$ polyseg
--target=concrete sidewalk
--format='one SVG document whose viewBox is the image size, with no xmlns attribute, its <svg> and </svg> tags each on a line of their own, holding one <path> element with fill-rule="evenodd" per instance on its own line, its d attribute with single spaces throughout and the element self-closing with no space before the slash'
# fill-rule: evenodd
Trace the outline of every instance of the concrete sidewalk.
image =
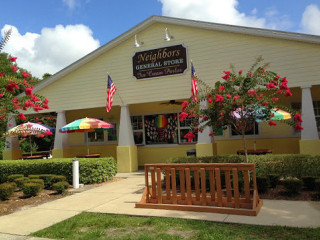
<svg viewBox="0 0 320 240">
<path fill-rule="evenodd" d="M 99 213 L 124 214 L 142 216 L 154 216 L 193 219 L 231 223 L 235 223 L 265 225 L 276 225 L 300 227 L 320 227 L 320 202 L 291 201 L 273 200 L 265 200 L 260 212 L 257 217 L 209 213 L 147 209 L 135 208 L 135 203 L 140 201 L 144 187 L 144 172 L 137 172 L 128 174 L 117 174 L 117 177 L 124 177 L 125 179 L 88 190 L 57 200 L 16 212 L 12 214 L 0 217 L 0 233 L 23 235 L 27 235 L 79 214 L 83 211 Z M 28 240 L 34 238 L 24 238 Z M 15 238 L 6 238 L 10 240 Z"/>
</svg>

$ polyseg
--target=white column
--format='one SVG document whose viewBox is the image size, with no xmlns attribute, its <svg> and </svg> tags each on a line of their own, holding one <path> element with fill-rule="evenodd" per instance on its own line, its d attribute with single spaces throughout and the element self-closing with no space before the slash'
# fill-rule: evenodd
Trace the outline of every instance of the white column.
<svg viewBox="0 0 320 240">
<path fill-rule="evenodd" d="M 311 86 L 309 85 L 307 86 L 301 86 L 302 92 L 302 120 L 303 118 L 302 127 L 304 128 L 301 132 L 301 140 L 317 140 L 319 139 L 317 127 L 315 117 L 312 98 L 311 93 Z"/>
<path fill-rule="evenodd" d="M 61 130 L 59 129 L 66 125 L 65 111 L 57 111 L 57 117 L 55 134 L 54 149 L 64 149 L 69 147 L 68 140 L 68 134 L 66 133 L 62 133 L 58 130 Z"/>
<path fill-rule="evenodd" d="M 123 104 L 122 106 L 121 104 L 120 124 L 119 129 L 119 137 L 118 146 L 133 146 L 135 145 L 134 140 L 131 122 L 129 108 L 127 104 Z"/>
<path fill-rule="evenodd" d="M 6 137 L 5 148 L 6 151 L 15 150 L 19 150 L 20 148 L 19 140 L 18 137 Z M 14 127 L 16 126 L 16 122 L 15 117 L 14 115 L 10 115 L 8 118 L 7 126 L 7 130 L 9 130 Z"/>
<path fill-rule="evenodd" d="M 198 143 L 212 143 L 213 139 L 210 135 L 212 128 L 208 126 L 205 126 L 203 132 L 198 131 Z M 208 102 L 205 100 L 200 102 L 200 109 L 207 109 L 208 107 Z M 199 127 L 201 126 L 200 123 L 200 118 L 199 121 Z M 203 123 L 202 125 L 204 125 Z"/>
</svg>

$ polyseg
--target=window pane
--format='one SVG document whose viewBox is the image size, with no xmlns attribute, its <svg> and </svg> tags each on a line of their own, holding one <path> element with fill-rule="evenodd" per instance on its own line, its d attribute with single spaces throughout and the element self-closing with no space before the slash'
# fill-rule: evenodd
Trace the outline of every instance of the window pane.
<svg viewBox="0 0 320 240">
<path fill-rule="evenodd" d="M 186 118 L 185 120 L 181 122 L 180 120 L 180 127 L 190 127 L 192 123 L 195 119 L 193 118 Z"/>
<path fill-rule="evenodd" d="M 316 123 L 318 130 L 319 133 L 320 131 L 320 116 L 318 117 L 316 117 Z"/>
<path fill-rule="evenodd" d="M 95 129 L 97 130 L 94 132 L 88 132 L 88 138 L 89 142 L 103 142 L 104 140 L 104 134 L 103 130 L 99 129 Z"/>
<path fill-rule="evenodd" d="M 135 130 L 141 130 L 143 129 L 142 116 L 133 116 L 131 117 L 132 129 Z"/>
<path fill-rule="evenodd" d="M 252 124 L 252 128 L 246 131 L 245 134 L 246 135 L 254 135 L 254 129 Z M 255 122 L 255 135 L 258 135 L 259 133 L 258 124 L 259 123 Z M 238 135 L 241 135 L 237 133 L 232 125 L 231 130 L 231 132 L 233 136 Z"/>
<path fill-rule="evenodd" d="M 151 115 L 145 116 L 145 128 L 146 144 L 164 144 L 177 143 L 178 139 L 177 136 L 177 114 L 162 114 L 158 115 Z"/>
<path fill-rule="evenodd" d="M 223 136 L 223 129 L 219 129 L 215 132 L 215 136 Z"/>
<path fill-rule="evenodd" d="M 106 130 L 107 134 L 107 137 L 108 141 L 117 141 L 117 125 L 116 123 L 112 123 L 112 124 L 114 127 L 115 128 L 111 128 Z"/>
<path fill-rule="evenodd" d="M 143 144 L 143 132 L 141 131 L 136 132 L 132 133 L 134 134 L 134 138 L 135 144 Z"/>
<path fill-rule="evenodd" d="M 180 129 L 180 143 L 187 143 L 188 141 L 189 140 L 183 137 L 191 130 L 187 129 Z M 195 137 L 193 138 L 191 142 L 197 142 L 198 134 L 199 133 L 195 133 Z"/>
</svg>

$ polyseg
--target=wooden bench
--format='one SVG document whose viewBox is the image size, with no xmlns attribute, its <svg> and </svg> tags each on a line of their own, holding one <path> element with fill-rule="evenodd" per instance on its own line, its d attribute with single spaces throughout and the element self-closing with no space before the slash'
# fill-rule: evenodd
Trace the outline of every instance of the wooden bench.
<svg viewBox="0 0 320 240">
<path fill-rule="evenodd" d="M 263 155 L 268 154 L 274 152 L 270 149 L 256 149 L 258 150 L 249 149 L 248 151 L 247 149 L 247 154 L 250 155 Z M 239 155 L 243 155 L 245 154 L 244 151 L 245 150 L 238 150 L 237 153 Z"/>
<path fill-rule="evenodd" d="M 21 159 L 25 160 L 32 159 L 38 159 L 49 158 L 50 154 L 49 151 L 48 153 L 44 153 L 38 154 L 37 153 L 33 155 L 27 154 L 23 154 L 21 158 Z"/>
<path fill-rule="evenodd" d="M 145 164 L 145 189 L 141 201 L 134 205 L 138 208 L 146 208 L 176 210 L 203 212 L 208 212 L 243 215 L 256 216 L 261 208 L 263 202 L 259 199 L 256 180 L 256 172 L 254 164 L 240 163 L 236 164 L 226 163 L 198 164 Z M 243 183 L 243 190 L 241 189 L 240 182 Z"/>
<path fill-rule="evenodd" d="M 84 154 L 82 155 L 78 155 L 75 157 L 80 158 L 100 158 L 100 155 L 102 154 Z"/>
</svg>

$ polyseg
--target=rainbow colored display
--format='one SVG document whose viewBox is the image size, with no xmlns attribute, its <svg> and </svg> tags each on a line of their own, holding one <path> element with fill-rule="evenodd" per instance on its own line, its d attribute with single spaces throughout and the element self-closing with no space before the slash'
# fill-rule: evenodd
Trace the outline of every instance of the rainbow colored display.
<svg viewBox="0 0 320 240">
<path fill-rule="evenodd" d="M 162 128 L 167 126 L 168 122 L 167 117 L 164 115 L 158 115 L 155 120 L 155 124 L 157 128 Z"/>
</svg>

